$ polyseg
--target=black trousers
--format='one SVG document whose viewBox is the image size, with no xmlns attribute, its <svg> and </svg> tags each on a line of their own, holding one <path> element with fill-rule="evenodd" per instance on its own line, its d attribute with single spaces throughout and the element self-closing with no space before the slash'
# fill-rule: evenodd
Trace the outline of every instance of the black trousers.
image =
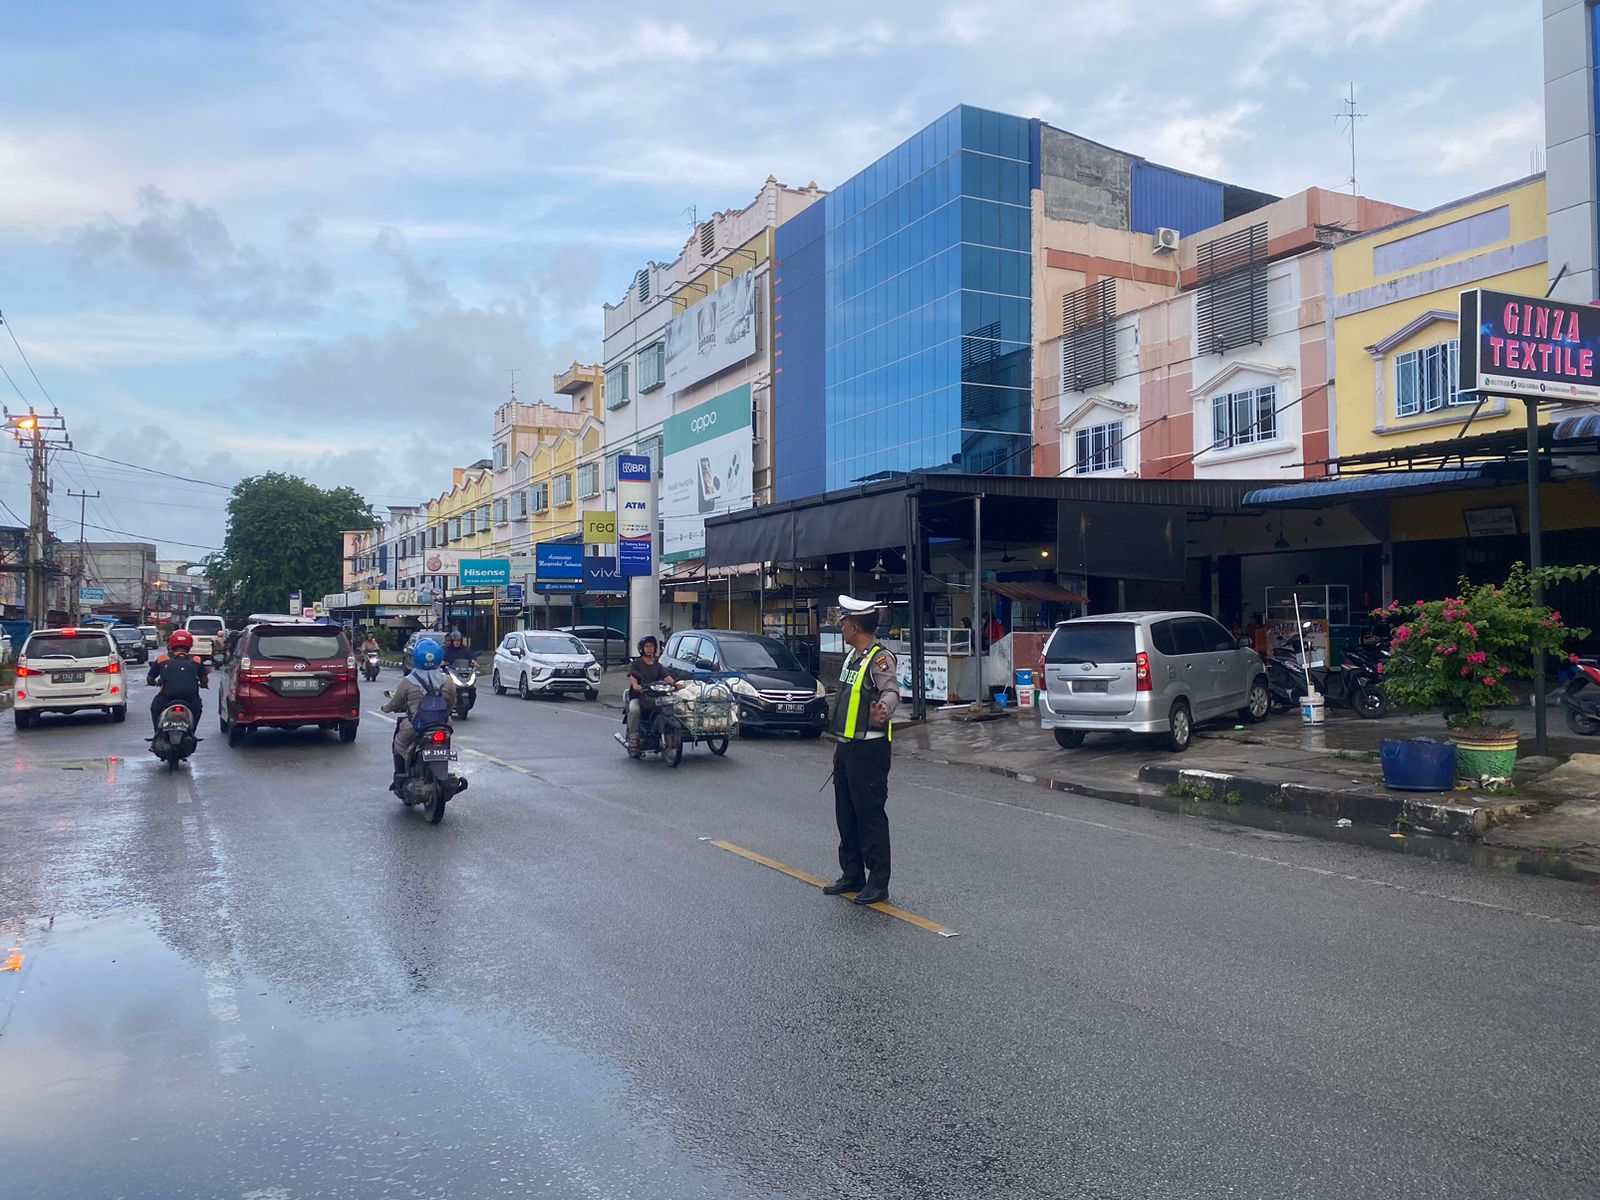
<svg viewBox="0 0 1600 1200">
<path fill-rule="evenodd" d="M 890 877 L 890 836 L 886 809 L 888 777 L 891 765 L 891 745 L 887 737 L 838 743 L 834 757 L 835 813 L 840 836 L 839 857 L 842 874 L 853 879 L 864 879 L 868 871 L 874 883 L 887 885 Z"/>
</svg>

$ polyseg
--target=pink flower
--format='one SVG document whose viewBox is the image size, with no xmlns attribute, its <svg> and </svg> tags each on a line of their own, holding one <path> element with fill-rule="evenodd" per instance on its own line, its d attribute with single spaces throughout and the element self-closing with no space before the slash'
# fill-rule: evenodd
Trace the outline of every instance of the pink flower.
<svg viewBox="0 0 1600 1200">
<path fill-rule="evenodd" d="M 1492 687 L 1496 681 L 1493 677 L 1487 676 L 1483 678 L 1483 685 L 1487 687 Z"/>
<path fill-rule="evenodd" d="M 1505 676 L 1509 673 L 1509 669 L 1504 666 L 1499 666 L 1498 671 L 1501 676 Z"/>
<path fill-rule="evenodd" d="M 1408 626 L 1402 625 L 1395 632 L 1392 639 L 1394 644 L 1401 644 L 1409 640 L 1413 633 Z"/>
<path fill-rule="evenodd" d="M 1460 674 L 1463 678 L 1469 676 L 1471 672 L 1469 667 L 1463 666 L 1460 670 Z"/>
<path fill-rule="evenodd" d="M 1561 613 L 1557 610 L 1552 612 L 1552 619 L 1556 621 L 1561 621 Z"/>
<path fill-rule="evenodd" d="M 1377 673 L 1383 674 L 1385 669 L 1385 665 L 1382 661 L 1377 664 Z"/>
<path fill-rule="evenodd" d="M 1471 637 L 1476 638 L 1478 637 L 1478 631 L 1475 626 L 1470 622 L 1464 622 L 1464 628 Z"/>
<path fill-rule="evenodd" d="M 1446 622 L 1453 622 L 1456 616 L 1455 611 L 1447 608 L 1444 613 L 1444 618 Z"/>
<path fill-rule="evenodd" d="M 1398 600 L 1390 602 L 1389 608 L 1391 611 L 1398 610 L 1400 606 Z"/>
<path fill-rule="evenodd" d="M 1487 656 L 1485 652 L 1479 651 L 1470 653 L 1467 657 L 1467 662 L 1472 665 L 1476 666 L 1485 664 L 1487 660 Z"/>
</svg>

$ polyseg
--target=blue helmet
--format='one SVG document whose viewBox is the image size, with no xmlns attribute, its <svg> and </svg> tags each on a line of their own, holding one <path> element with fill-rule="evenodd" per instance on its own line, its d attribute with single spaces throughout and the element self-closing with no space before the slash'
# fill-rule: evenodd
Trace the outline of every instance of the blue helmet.
<svg viewBox="0 0 1600 1200">
<path fill-rule="evenodd" d="M 418 641 L 412 650 L 412 660 L 414 668 L 421 670 L 430 670 L 438 666 L 442 660 L 443 651 L 438 642 L 431 638 L 423 638 Z"/>
</svg>

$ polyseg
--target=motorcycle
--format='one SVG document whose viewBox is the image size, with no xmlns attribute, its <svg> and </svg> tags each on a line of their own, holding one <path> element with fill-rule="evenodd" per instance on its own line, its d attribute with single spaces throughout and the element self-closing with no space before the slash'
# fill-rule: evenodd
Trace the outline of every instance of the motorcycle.
<svg viewBox="0 0 1600 1200">
<path fill-rule="evenodd" d="M 419 735 L 413 742 L 406 756 L 406 768 L 398 793 L 400 801 L 408 807 L 421 807 L 430 824 L 439 824 L 443 819 L 447 802 L 467 787 L 467 780 L 452 773 L 449 766 L 459 757 L 452 747 L 452 735 L 450 729 L 438 729 Z"/>
<path fill-rule="evenodd" d="M 1600 658 L 1583 658 L 1574 663 L 1577 672 L 1561 692 L 1560 698 L 1569 730 L 1581 736 L 1592 736 L 1600 732 Z"/>
<path fill-rule="evenodd" d="M 193 753 L 200 739 L 195 734 L 196 720 L 194 712 L 186 705 L 174 702 L 164 709 L 158 719 L 156 732 L 150 740 L 151 752 L 165 762 L 170 771 L 176 771 L 180 763 Z"/>
<path fill-rule="evenodd" d="M 656 702 L 641 722 L 639 749 L 631 748 L 625 730 L 613 735 L 632 759 L 641 759 L 647 754 L 656 753 L 672 768 L 681 762 L 685 743 L 698 745 L 703 739 L 712 753 L 720 757 L 727 753 L 731 737 L 737 734 L 737 708 L 731 688 L 720 682 L 701 683 L 699 696 L 678 696 L 676 685 L 664 683 L 651 684 L 645 690 Z"/>
<path fill-rule="evenodd" d="M 476 694 L 477 668 L 475 663 L 465 662 L 458 665 L 446 664 L 445 669 L 454 684 L 456 692 L 456 699 L 454 715 L 458 718 L 466 718 L 476 702 Z"/>
<path fill-rule="evenodd" d="M 378 651 L 374 650 L 365 651 L 364 661 L 362 669 L 365 679 L 370 682 L 378 678 L 381 666 Z"/>
<path fill-rule="evenodd" d="M 1388 704 L 1380 667 L 1389 654 L 1372 640 L 1344 649 L 1338 670 L 1330 670 L 1324 662 L 1312 661 L 1307 669 L 1304 639 L 1279 646 L 1266 662 L 1269 690 L 1274 705 L 1280 709 L 1298 708 L 1308 681 L 1332 706 L 1348 708 L 1364 719 L 1379 719 L 1386 715 Z"/>
</svg>

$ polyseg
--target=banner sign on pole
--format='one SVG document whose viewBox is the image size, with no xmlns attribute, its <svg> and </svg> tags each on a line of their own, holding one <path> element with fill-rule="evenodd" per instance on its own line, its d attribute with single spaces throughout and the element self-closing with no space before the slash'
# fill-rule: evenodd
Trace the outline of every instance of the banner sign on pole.
<svg viewBox="0 0 1600 1200">
<path fill-rule="evenodd" d="M 289 615 L 297 617 L 302 616 L 302 593 L 299 591 L 294 591 L 289 594 L 288 609 Z"/>
<path fill-rule="evenodd" d="M 584 513 L 584 522 L 582 540 L 585 545 L 614 545 L 617 541 L 617 512 L 608 512 L 593 511 Z"/>
<path fill-rule="evenodd" d="M 1554 401 L 1600 403 L 1600 309 L 1591 305 L 1475 289 L 1460 294 L 1459 391 L 1491 396 L 1513 396 Z"/>
<path fill-rule="evenodd" d="M 648 456 L 626 455 L 619 458 L 617 492 L 618 506 L 618 562 L 622 575 L 626 577 L 652 574 L 653 566 L 652 542 L 654 530 L 652 509 L 651 460 Z"/>
<path fill-rule="evenodd" d="M 496 587 L 510 585 L 510 559 L 461 559 L 459 566 L 459 582 L 462 587 L 476 587 L 481 586 Z"/>
<path fill-rule="evenodd" d="M 535 591 L 542 593 L 577 593 L 583 591 L 584 571 L 583 546 L 577 543 L 539 543 L 536 548 L 536 574 Z"/>
<path fill-rule="evenodd" d="M 622 575 L 616 558 L 607 556 L 584 557 L 585 591 L 590 594 L 626 595 L 628 590 L 627 579 Z"/>
</svg>

